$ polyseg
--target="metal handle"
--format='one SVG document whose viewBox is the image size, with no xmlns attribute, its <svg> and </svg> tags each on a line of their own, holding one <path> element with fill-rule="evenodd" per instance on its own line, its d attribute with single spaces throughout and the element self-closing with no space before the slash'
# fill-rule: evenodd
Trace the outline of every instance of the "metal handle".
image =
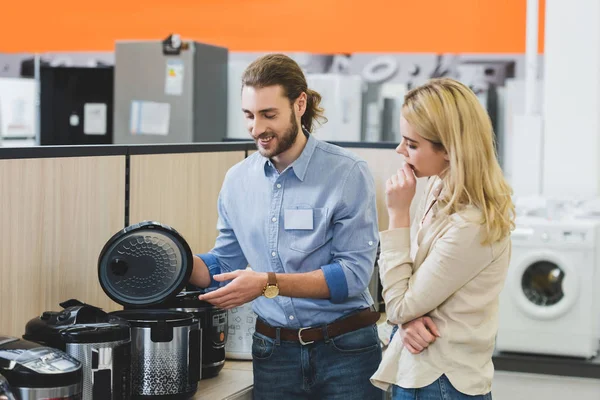
<svg viewBox="0 0 600 400">
<path fill-rule="evenodd" d="M 207 293 L 204 291 L 183 291 L 176 295 L 176 297 L 183 297 L 189 295 L 199 295 Z"/>
<path fill-rule="evenodd" d="M 188 341 L 188 358 L 189 362 L 188 369 L 188 383 L 193 385 L 194 384 L 201 380 L 202 370 L 202 341 L 201 328 L 198 322 L 189 332 Z"/>
</svg>

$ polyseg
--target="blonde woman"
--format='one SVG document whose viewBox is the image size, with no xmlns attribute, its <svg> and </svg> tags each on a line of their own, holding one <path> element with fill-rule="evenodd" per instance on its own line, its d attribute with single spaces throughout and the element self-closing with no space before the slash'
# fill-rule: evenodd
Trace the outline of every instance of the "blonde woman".
<svg viewBox="0 0 600 400">
<path fill-rule="evenodd" d="M 389 217 L 389 229 L 380 233 L 381 244 L 380 271 L 388 321 L 400 326 L 371 381 L 376 386 L 386 390 L 392 385 L 393 400 L 411 399 L 444 400 L 467 399 L 490 399 L 493 370 L 492 357 L 497 329 L 498 298 L 504 283 L 511 253 L 510 232 L 514 227 L 514 206 L 511 200 L 511 189 L 504 178 L 496 158 L 491 120 L 472 91 L 458 81 L 443 78 L 433 80 L 408 92 L 402 109 L 401 128 L 403 139 L 395 151 L 404 156 L 405 166 L 386 182 L 386 201 Z M 415 194 L 416 180 L 420 177 L 430 177 L 423 200 L 412 223 L 416 233 L 411 244 L 409 208 Z"/>
</svg>

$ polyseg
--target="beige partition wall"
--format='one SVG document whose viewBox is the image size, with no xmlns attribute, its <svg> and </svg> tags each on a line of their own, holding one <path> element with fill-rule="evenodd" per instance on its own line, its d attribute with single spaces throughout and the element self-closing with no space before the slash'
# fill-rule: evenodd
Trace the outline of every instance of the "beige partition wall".
<svg viewBox="0 0 600 400">
<path fill-rule="evenodd" d="M 229 152 L 169 154 L 132 155 L 130 163 L 130 224 L 148 220 L 154 220 L 173 227 L 185 238 L 194 253 L 204 252 L 211 249 L 217 236 L 217 198 L 226 173 L 229 168 L 245 158 L 245 151 Z"/>
<path fill-rule="evenodd" d="M 397 173 L 398 169 L 403 165 L 403 157 L 396 153 L 394 149 L 366 148 L 349 148 L 349 150 L 367 161 L 374 178 L 377 197 L 377 205 L 379 229 L 381 231 L 387 229 L 389 220 L 385 203 L 385 190 L 386 182 L 393 174 Z M 426 183 L 426 179 L 418 179 L 417 184 L 417 193 L 411 205 L 411 216 L 414 211 L 416 204 L 420 201 L 422 192 L 425 188 Z"/>
<path fill-rule="evenodd" d="M 100 251 L 108 239 L 124 226 L 125 176 L 125 156 L 106 156 L 99 157 L 51 158 L 0 160 L 0 334 L 19 336 L 23 335 L 26 322 L 47 310 L 61 310 L 58 303 L 73 298 L 110 310 L 117 309 L 117 305 L 106 296 L 100 287 L 97 276 L 97 262 Z"/>
</svg>

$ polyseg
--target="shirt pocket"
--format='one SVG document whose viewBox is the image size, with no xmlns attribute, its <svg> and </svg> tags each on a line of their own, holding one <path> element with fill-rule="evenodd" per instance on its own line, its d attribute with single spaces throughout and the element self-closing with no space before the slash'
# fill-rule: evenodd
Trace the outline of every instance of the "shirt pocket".
<svg viewBox="0 0 600 400">
<path fill-rule="evenodd" d="M 301 229 L 291 229 L 287 230 L 290 234 L 291 240 L 290 249 L 303 253 L 311 253 L 324 245 L 326 241 L 328 209 L 326 208 L 313 208 L 313 230 Z M 297 207 L 297 209 L 306 209 L 302 207 Z"/>
</svg>

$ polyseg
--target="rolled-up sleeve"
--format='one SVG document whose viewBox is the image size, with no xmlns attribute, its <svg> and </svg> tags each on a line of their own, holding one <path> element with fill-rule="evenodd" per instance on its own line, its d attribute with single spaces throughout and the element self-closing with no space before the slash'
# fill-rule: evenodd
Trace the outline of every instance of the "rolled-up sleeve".
<svg viewBox="0 0 600 400">
<path fill-rule="evenodd" d="M 333 258 L 332 263 L 321 267 L 325 277 L 330 293 L 330 298 L 333 303 L 343 303 L 347 298 L 361 295 L 366 289 L 373 273 L 378 241 L 377 214 L 374 181 L 365 161 L 358 161 L 347 175 L 343 185 L 340 205 L 333 217 L 333 229 L 332 248 Z"/>
</svg>

